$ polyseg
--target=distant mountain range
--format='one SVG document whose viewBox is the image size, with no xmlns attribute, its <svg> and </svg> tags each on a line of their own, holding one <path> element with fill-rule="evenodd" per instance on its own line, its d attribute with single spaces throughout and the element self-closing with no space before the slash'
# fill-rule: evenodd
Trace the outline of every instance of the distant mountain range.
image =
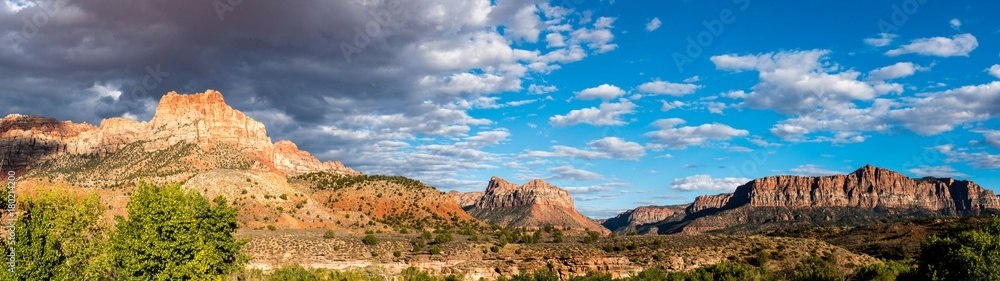
<svg viewBox="0 0 1000 281">
<path fill-rule="evenodd" d="M 270 141 L 263 124 L 228 106 L 219 92 L 211 90 L 197 94 L 168 93 L 162 97 L 153 118 L 148 123 L 119 118 L 104 119 L 99 126 L 40 117 L 11 114 L 0 120 L 0 157 L 5 158 L 5 168 L 17 171 L 25 188 L 52 184 L 66 188 L 97 188 L 109 207 L 109 214 L 122 214 L 130 190 L 141 181 L 159 184 L 180 183 L 207 196 L 222 196 L 238 207 L 242 227 L 257 228 L 272 225 L 282 228 L 394 229 L 489 224 L 528 228 L 551 226 L 581 230 L 651 233 L 756 232 L 779 228 L 818 225 L 856 225 L 886 221 L 987 213 L 1000 211 L 1000 200 L 994 193 L 970 181 L 945 178 L 912 179 L 895 172 L 868 165 L 850 174 L 820 177 L 776 176 L 752 180 L 730 193 L 698 197 L 689 205 L 639 207 L 599 222 L 581 215 L 567 191 L 537 179 L 520 186 L 494 176 L 482 192 L 446 194 L 418 181 L 402 177 L 367 176 L 336 161 L 322 162 L 290 141 Z"/>
<path fill-rule="evenodd" d="M 694 233 L 710 231 L 735 232 L 753 232 L 777 228 L 817 225 L 858 225 L 885 221 L 921 219 L 934 217 L 992 213 L 1000 211 L 1000 199 L 994 193 L 970 181 L 947 178 L 927 178 L 913 179 L 887 169 L 867 165 L 849 174 L 817 177 L 787 176 L 775 176 L 756 179 L 738 187 L 733 193 L 699 196 L 692 204 L 676 206 L 655 206 L 641 207 L 627 211 L 602 223 L 613 231 L 637 231 L 647 233 Z"/>
</svg>

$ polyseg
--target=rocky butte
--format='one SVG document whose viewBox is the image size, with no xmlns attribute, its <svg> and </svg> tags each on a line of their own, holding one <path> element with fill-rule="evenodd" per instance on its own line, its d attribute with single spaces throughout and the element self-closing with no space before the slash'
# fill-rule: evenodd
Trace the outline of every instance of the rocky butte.
<svg viewBox="0 0 1000 281">
<path fill-rule="evenodd" d="M 945 216 L 956 216 L 1000 212 L 1000 199 L 994 193 L 970 181 L 947 178 L 928 178 L 913 179 L 887 169 L 867 165 L 849 174 L 817 177 L 789 176 L 775 176 L 756 179 L 738 187 L 733 193 L 699 196 L 685 211 L 685 217 L 679 221 L 662 221 L 645 229 L 668 233 L 675 232 L 697 232 L 718 230 L 741 231 L 751 231 L 783 226 L 822 225 L 854 225 L 889 220 L 916 219 Z"/>
<path fill-rule="evenodd" d="M 585 229 L 603 232 L 608 232 L 605 228 L 579 213 L 575 208 L 568 191 L 549 184 L 540 179 L 535 179 L 521 186 L 516 185 L 498 177 L 492 177 L 485 191 L 473 204 L 464 206 L 466 210 L 474 217 L 482 221 L 512 227 L 539 228 L 549 225 L 563 227 L 580 230 Z M 464 195 L 460 193 L 451 193 L 459 204 L 468 204 L 470 198 L 478 195 Z"/>
</svg>

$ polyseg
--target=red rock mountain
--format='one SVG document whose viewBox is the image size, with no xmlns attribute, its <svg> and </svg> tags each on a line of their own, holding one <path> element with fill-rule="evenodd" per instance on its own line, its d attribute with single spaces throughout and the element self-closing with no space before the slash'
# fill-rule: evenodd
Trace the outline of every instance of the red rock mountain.
<svg viewBox="0 0 1000 281">
<path fill-rule="evenodd" d="M 7 160 L 7 166 L 19 171 L 25 171 L 35 164 L 64 155 L 104 155 L 118 151 L 129 145 L 141 143 L 144 151 L 157 151 L 169 148 L 180 143 L 194 144 L 203 151 L 209 151 L 220 145 L 228 146 L 269 169 L 287 176 L 293 176 L 310 172 L 324 171 L 341 174 L 359 174 L 335 161 L 321 162 L 307 152 L 302 151 L 289 141 L 270 142 L 263 124 L 250 118 L 226 104 L 220 92 L 209 90 L 203 93 L 184 95 L 171 92 L 162 97 L 153 117 L 148 123 L 119 118 L 104 119 L 98 127 L 83 122 L 79 124 L 47 118 L 12 114 L 0 120 L 0 142 L 5 149 L 0 151 Z"/>
<path fill-rule="evenodd" d="M 602 225 L 608 229 L 617 232 L 627 232 L 637 230 L 638 227 L 649 224 L 667 221 L 667 222 L 678 221 L 684 218 L 686 214 L 686 209 L 690 204 L 685 205 L 657 206 L 642 206 L 622 212 L 616 216 L 603 221 Z"/>
<path fill-rule="evenodd" d="M 485 191 L 473 204 L 466 207 L 467 212 L 481 221 L 512 227 L 538 228 L 548 225 L 566 227 L 579 230 L 586 229 L 604 232 L 608 232 L 605 228 L 576 211 L 574 204 L 567 191 L 547 183 L 539 178 L 520 186 L 516 185 L 498 177 L 492 177 Z M 457 193 L 452 193 L 458 202 L 468 203 L 468 199 Z"/>
<path fill-rule="evenodd" d="M 907 219 L 943 216 L 956 216 L 1000 211 L 1000 199 L 994 193 L 970 181 L 947 178 L 927 178 L 913 179 L 887 169 L 867 165 L 849 174 L 818 177 L 786 176 L 775 176 L 756 179 L 738 187 L 734 193 L 700 196 L 685 210 L 686 216 L 682 221 L 663 221 L 655 226 L 660 231 L 670 232 L 674 231 L 697 232 L 715 230 L 749 231 L 765 228 L 764 224 L 777 225 L 849 225 L 889 219 Z"/>
</svg>

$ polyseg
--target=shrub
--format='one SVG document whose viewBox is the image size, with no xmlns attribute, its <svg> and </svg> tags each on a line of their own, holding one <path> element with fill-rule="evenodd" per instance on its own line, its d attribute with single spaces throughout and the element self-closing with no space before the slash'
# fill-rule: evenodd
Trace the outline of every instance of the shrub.
<svg viewBox="0 0 1000 281">
<path fill-rule="evenodd" d="M 454 239 L 451 233 L 448 232 L 445 232 L 437 234 L 434 240 L 436 244 L 441 244 L 453 241 Z"/>
<path fill-rule="evenodd" d="M 441 246 L 435 245 L 431 247 L 430 252 L 433 255 L 437 255 L 441 253 L 442 251 L 440 247 Z"/>
<path fill-rule="evenodd" d="M 843 275 L 834 264 L 830 262 L 817 257 L 809 257 L 802 260 L 800 264 L 796 266 L 793 270 L 785 271 L 784 274 L 787 279 L 793 281 L 836 281 L 843 280 Z"/>
<path fill-rule="evenodd" d="M 398 258 L 402 256 L 402 252 L 397 250 L 393 252 L 393 256 L 397 258 Z"/>
<path fill-rule="evenodd" d="M 997 269 L 1000 264 L 1000 216 L 994 216 L 986 224 L 979 228 L 961 232 L 956 235 L 942 238 L 934 236 L 930 238 L 922 245 L 920 254 L 918 258 L 918 273 L 929 280 L 1000 280 L 1000 270 Z"/>
<path fill-rule="evenodd" d="M 323 238 L 329 239 L 337 237 L 336 236 L 336 232 L 333 230 L 326 230 L 323 236 Z"/>
<path fill-rule="evenodd" d="M 271 231 L 276 231 L 276 227 L 273 225 L 267 225 L 266 228 Z"/>
<path fill-rule="evenodd" d="M 366 234 L 362 240 L 362 241 L 364 245 L 369 245 L 369 246 L 378 244 L 378 238 L 373 234 Z"/>
<path fill-rule="evenodd" d="M 879 263 L 864 265 L 856 269 L 854 273 L 851 276 L 850 280 L 890 281 L 899 280 L 912 280 L 917 278 L 909 277 L 914 273 L 912 266 L 896 262 L 886 262 L 884 265 Z"/>
</svg>

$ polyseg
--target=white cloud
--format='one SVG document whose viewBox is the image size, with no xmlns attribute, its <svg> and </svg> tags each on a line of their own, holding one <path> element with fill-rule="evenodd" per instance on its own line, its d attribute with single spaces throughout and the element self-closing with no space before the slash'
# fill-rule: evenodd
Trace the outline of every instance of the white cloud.
<svg viewBox="0 0 1000 281">
<path fill-rule="evenodd" d="M 967 122 L 980 121 L 1000 116 L 1000 92 L 1000 81 L 995 81 L 987 84 L 966 86 L 941 92 L 925 94 L 916 97 L 903 99 L 903 107 L 899 109 L 894 109 L 887 113 L 890 118 L 903 126 L 921 135 L 933 135 L 952 130 L 956 126 Z"/>
<path fill-rule="evenodd" d="M 956 18 L 954 18 L 949 21 L 950 26 L 954 29 L 958 30 L 961 26 L 962 24 L 960 20 Z"/>
<path fill-rule="evenodd" d="M 991 131 L 986 131 L 982 132 L 985 138 L 986 143 L 996 148 L 1000 149 L 1000 131 L 994 130 L 989 130 Z"/>
<path fill-rule="evenodd" d="M 957 171 L 953 168 L 947 165 L 941 166 L 931 166 L 923 165 L 916 168 L 909 169 L 908 171 L 913 174 L 919 177 L 951 178 L 958 177 L 967 177 L 968 175 Z"/>
<path fill-rule="evenodd" d="M 680 101 L 675 101 L 669 102 L 665 100 L 661 100 L 662 105 L 661 110 L 662 111 L 667 111 L 684 106 L 686 104 Z"/>
<path fill-rule="evenodd" d="M 867 38 L 863 40 L 866 44 L 876 47 L 882 47 L 890 44 L 894 38 L 899 37 L 895 34 L 885 33 L 879 33 L 879 37 L 873 38 Z"/>
<path fill-rule="evenodd" d="M 750 181 L 752 179 L 744 178 L 729 177 L 721 178 L 714 178 L 708 175 L 702 174 L 679 178 L 673 180 L 670 186 L 671 189 L 683 191 L 717 191 L 732 192 L 738 187 Z"/>
<path fill-rule="evenodd" d="M 576 169 L 568 165 L 564 165 L 548 169 L 551 174 L 552 172 L 552 179 L 559 179 L 579 181 L 588 181 L 601 179 L 604 177 L 599 174 L 586 170 Z"/>
<path fill-rule="evenodd" d="M 650 146 L 656 148 L 663 147 L 671 149 L 683 149 L 689 146 L 701 146 L 713 140 L 724 141 L 735 137 L 748 135 L 750 133 L 745 130 L 735 129 L 727 125 L 716 123 L 693 126 L 676 127 L 687 122 L 682 119 L 675 118 L 656 120 L 652 125 L 659 128 L 659 130 L 646 133 L 643 135 L 653 140 Z"/>
<path fill-rule="evenodd" d="M 880 81 L 901 78 L 915 74 L 916 71 L 923 71 L 929 69 L 914 64 L 911 62 L 900 62 L 892 65 L 883 67 L 870 71 L 868 77 L 869 81 Z"/>
<path fill-rule="evenodd" d="M 886 52 L 885 55 L 890 56 L 896 56 L 904 54 L 914 53 L 923 55 L 943 57 L 960 56 L 968 56 L 970 52 L 978 47 L 978 40 L 972 35 L 967 33 L 953 36 L 951 38 L 941 37 L 924 38 L 913 40 L 908 44 L 896 49 L 891 50 Z"/>
<path fill-rule="evenodd" d="M 623 160 L 638 160 L 644 156 L 645 156 L 645 149 L 641 144 L 633 142 L 629 142 L 617 137 L 608 137 L 590 142 L 587 145 L 599 151 L 607 153 L 613 158 Z"/>
<path fill-rule="evenodd" d="M 604 100 L 608 100 L 616 98 L 621 96 L 625 94 L 625 91 L 616 86 L 608 84 L 603 84 L 596 87 L 585 89 L 577 93 L 576 96 L 577 99 L 586 100 L 600 99 Z"/>
<path fill-rule="evenodd" d="M 889 126 L 885 120 L 885 115 L 895 102 L 887 99 L 876 99 L 877 95 L 902 91 L 902 85 L 890 84 L 880 81 L 867 82 L 858 80 L 860 73 L 853 70 L 837 72 L 842 67 L 824 61 L 829 54 L 829 50 L 810 50 L 747 55 L 723 55 L 710 58 L 718 68 L 736 71 L 755 70 L 759 72 L 759 82 L 751 88 L 753 92 L 731 91 L 722 96 L 743 99 L 740 105 L 758 109 L 770 109 L 778 113 L 795 117 L 776 123 L 770 131 L 775 135 L 787 140 L 798 141 L 814 140 L 819 141 L 856 142 L 865 140 L 858 132 L 887 130 Z M 888 75 L 895 69 L 891 68 L 883 71 L 875 71 L 876 75 Z M 869 108 L 859 108 L 857 101 L 872 103 Z M 816 134 L 829 131 L 828 135 Z"/>
<path fill-rule="evenodd" d="M 551 85 L 541 85 L 531 84 L 528 88 L 528 92 L 531 94 L 544 94 L 557 91 L 559 89 L 555 86 Z"/>
<path fill-rule="evenodd" d="M 927 148 L 935 150 L 949 157 L 948 162 L 956 162 L 961 161 L 969 163 L 973 168 L 988 169 L 995 169 L 1000 168 L 1000 155 L 992 154 L 982 151 L 974 152 L 970 152 L 965 149 L 961 149 L 955 150 L 953 145 L 949 144 Z"/>
<path fill-rule="evenodd" d="M 655 17 L 647 23 L 645 27 L 646 31 L 650 32 L 660 28 L 660 27 L 662 23 L 657 17 Z"/>
<path fill-rule="evenodd" d="M 662 81 L 653 81 L 642 84 L 638 88 L 638 90 L 643 93 L 647 93 L 661 95 L 681 96 L 693 93 L 702 86 L 693 84 L 683 83 L 674 83 Z"/>
<path fill-rule="evenodd" d="M 528 5 L 519 10 L 505 27 L 505 33 L 515 40 L 523 40 L 532 43 L 537 42 L 539 36 L 541 31 L 541 25 L 540 18 L 538 15 L 538 9 L 536 5 Z"/>
<path fill-rule="evenodd" d="M 692 83 L 700 81 L 700 77 L 696 75 L 691 77 L 690 77 L 683 80 L 682 82 L 687 83 Z"/>
<path fill-rule="evenodd" d="M 985 70 L 990 74 L 998 78 L 1000 78 L 1000 64 L 993 64 L 989 69 Z"/>
<path fill-rule="evenodd" d="M 611 17 L 600 17 L 594 24 L 594 29 L 582 28 L 575 30 L 570 33 L 570 39 L 568 40 L 570 44 L 584 44 L 595 53 L 602 53 L 614 50 L 619 46 L 610 42 L 615 38 L 613 34 L 609 29 L 614 27 L 613 24 L 617 18 Z"/>
<path fill-rule="evenodd" d="M 827 176 L 831 175 L 844 174 L 843 172 L 833 170 L 823 169 L 813 164 L 805 164 L 788 170 L 794 175 L 803 176 Z"/>
<path fill-rule="evenodd" d="M 633 142 L 629 142 L 616 137 L 608 137 L 593 141 L 587 143 L 589 150 L 580 149 L 572 147 L 560 145 L 556 145 L 552 147 L 552 151 L 528 151 L 520 155 L 519 158 L 530 157 L 564 157 L 577 158 L 587 160 L 601 159 L 638 160 L 646 154 L 645 149 L 641 144 Z"/>
<path fill-rule="evenodd" d="M 547 45 L 548 48 L 558 47 L 562 47 L 565 46 L 565 39 L 563 35 L 559 33 L 548 33 L 545 38 Z"/>
<path fill-rule="evenodd" d="M 619 117 L 625 114 L 630 114 L 634 112 L 635 105 L 626 99 L 620 99 L 618 103 L 602 102 L 599 107 L 593 107 L 575 110 L 570 111 L 567 115 L 558 115 L 550 117 L 550 123 L 556 126 L 565 126 L 583 123 L 590 124 L 596 126 L 604 126 L 609 125 L 618 126 L 628 124 Z"/>
</svg>

